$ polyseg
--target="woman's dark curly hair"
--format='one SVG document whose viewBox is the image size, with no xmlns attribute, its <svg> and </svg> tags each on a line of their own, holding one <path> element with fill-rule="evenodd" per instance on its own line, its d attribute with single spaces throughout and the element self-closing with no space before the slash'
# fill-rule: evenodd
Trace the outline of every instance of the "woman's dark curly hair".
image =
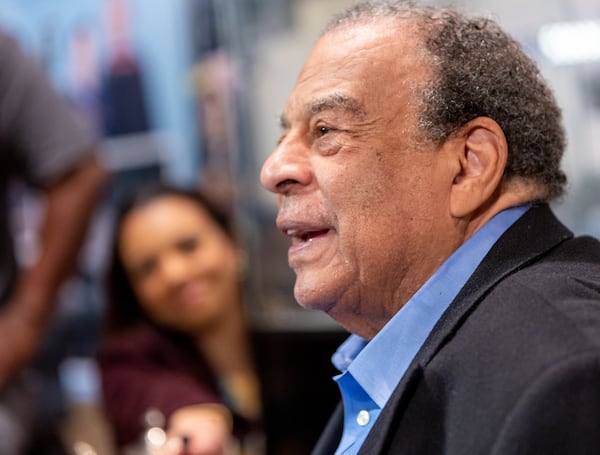
<svg viewBox="0 0 600 455">
<path fill-rule="evenodd" d="M 172 196 L 182 197 L 194 202 L 207 213 L 230 238 L 235 239 L 233 225 L 228 215 L 219 210 L 215 205 L 200 192 L 181 188 L 160 182 L 154 182 L 135 188 L 132 192 L 127 194 L 120 202 L 116 210 L 111 246 L 110 257 L 106 277 L 107 303 L 104 332 L 110 333 L 127 328 L 141 321 L 149 322 L 137 299 L 126 271 L 119 250 L 119 237 L 123 223 L 127 217 L 132 211 L 161 197 Z"/>
<path fill-rule="evenodd" d="M 326 29 L 326 33 L 337 28 L 361 22 L 370 22 L 386 18 L 415 22 L 423 38 L 426 62 L 433 70 L 434 78 L 416 89 L 423 103 L 418 126 L 423 130 L 425 138 L 435 144 L 440 144 L 468 122 L 479 116 L 489 117 L 499 124 L 507 139 L 509 151 L 505 177 L 522 177 L 537 184 L 543 191 L 545 200 L 556 198 L 564 192 L 566 177 L 559 166 L 566 145 L 560 110 L 552 92 L 542 77 L 536 65 L 523 51 L 519 43 L 505 32 L 492 20 L 481 17 L 468 17 L 452 9 L 421 6 L 397 0 L 362 1 L 332 20 Z M 399 39 L 406 29 L 398 27 Z"/>
</svg>

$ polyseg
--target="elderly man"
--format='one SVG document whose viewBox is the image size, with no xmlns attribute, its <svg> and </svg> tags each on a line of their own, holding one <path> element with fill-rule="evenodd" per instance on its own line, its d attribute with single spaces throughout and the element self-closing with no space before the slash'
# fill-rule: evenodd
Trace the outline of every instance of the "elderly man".
<svg viewBox="0 0 600 455">
<path fill-rule="evenodd" d="M 359 3 L 330 23 L 303 67 L 282 115 L 283 135 L 261 171 L 262 185 L 279 196 L 278 228 L 292 240 L 287 259 L 296 273 L 295 297 L 304 308 L 323 310 L 353 334 L 332 357 L 341 374 L 336 378 L 343 400 L 314 450 L 314 454 L 439 454 L 590 453 L 600 450 L 600 244 L 592 238 L 575 238 L 554 216 L 546 203 L 561 194 L 566 180 L 559 166 L 565 143 L 559 108 L 532 61 L 523 53 L 518 44 L 490 20 L 466 17 L 456 12 L 392 2 Z"/>
</svg>

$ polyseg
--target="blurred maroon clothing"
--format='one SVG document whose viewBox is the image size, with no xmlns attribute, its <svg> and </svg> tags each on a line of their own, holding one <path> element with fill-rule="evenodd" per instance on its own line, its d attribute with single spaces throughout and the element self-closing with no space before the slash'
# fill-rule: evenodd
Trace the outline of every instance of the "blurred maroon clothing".
<svg viewBox="0 0 600 455">
<path fill-rule="evenodd" d="M 148 325 L 140 325 L 107 338 L 99 347 L 98 360 L 101 373 L 104 408 L 115 432 L 116 442 L 119 447 L 135 442 L 141 438 L 144 430 L 144 415 L 151 407 L 160 410 L 167 419 L 177 409 L 183 406 L 201 403 L 224 403 L 217 382 L 206 361 L 187 340 L 180 336 L 161 331 Z"/>
</svg>

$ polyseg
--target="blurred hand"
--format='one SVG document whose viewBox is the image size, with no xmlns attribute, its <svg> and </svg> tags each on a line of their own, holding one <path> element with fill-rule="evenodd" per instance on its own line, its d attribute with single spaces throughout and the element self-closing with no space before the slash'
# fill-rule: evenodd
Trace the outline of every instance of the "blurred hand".
<svg viewBox="0 0 600 455">
<path fill-rule="evenodd" d="M 4 387 L 31 359 L 37 351 L 40 342 L 41 334 L 39 327 L 34 324 L 22 315 L 19 309 L 13 304 L 7 304 L 0 312 L 0 332 L 2 339 L 0 346 L 0 388 Z"/>
<path fill-rule="evenodd" d="M 159 455 L 229 455 L 228 448 L 231 442 L 232 418 L 229 411 L 224 406 L 215 404 L 200 404 L 181 408 L 174 412 L 169 419 L 167 433 L 167 441 Z"/>
</svg>

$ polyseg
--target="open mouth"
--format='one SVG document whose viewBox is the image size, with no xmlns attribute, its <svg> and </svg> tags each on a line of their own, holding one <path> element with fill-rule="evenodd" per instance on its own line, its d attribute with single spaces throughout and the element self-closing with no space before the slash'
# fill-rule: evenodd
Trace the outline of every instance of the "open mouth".
<svg viewBox="0 0 600 455">
<path fill-rule="evenodd" d="M 303 231 L 292 229 L 285 230 L 285 234 L 295 240 L 302 242 L 307 242 L 312 240 L 312 239 L 326 235 L 331 229 L 325 229 L 310 231 Z"/>
</svg>

